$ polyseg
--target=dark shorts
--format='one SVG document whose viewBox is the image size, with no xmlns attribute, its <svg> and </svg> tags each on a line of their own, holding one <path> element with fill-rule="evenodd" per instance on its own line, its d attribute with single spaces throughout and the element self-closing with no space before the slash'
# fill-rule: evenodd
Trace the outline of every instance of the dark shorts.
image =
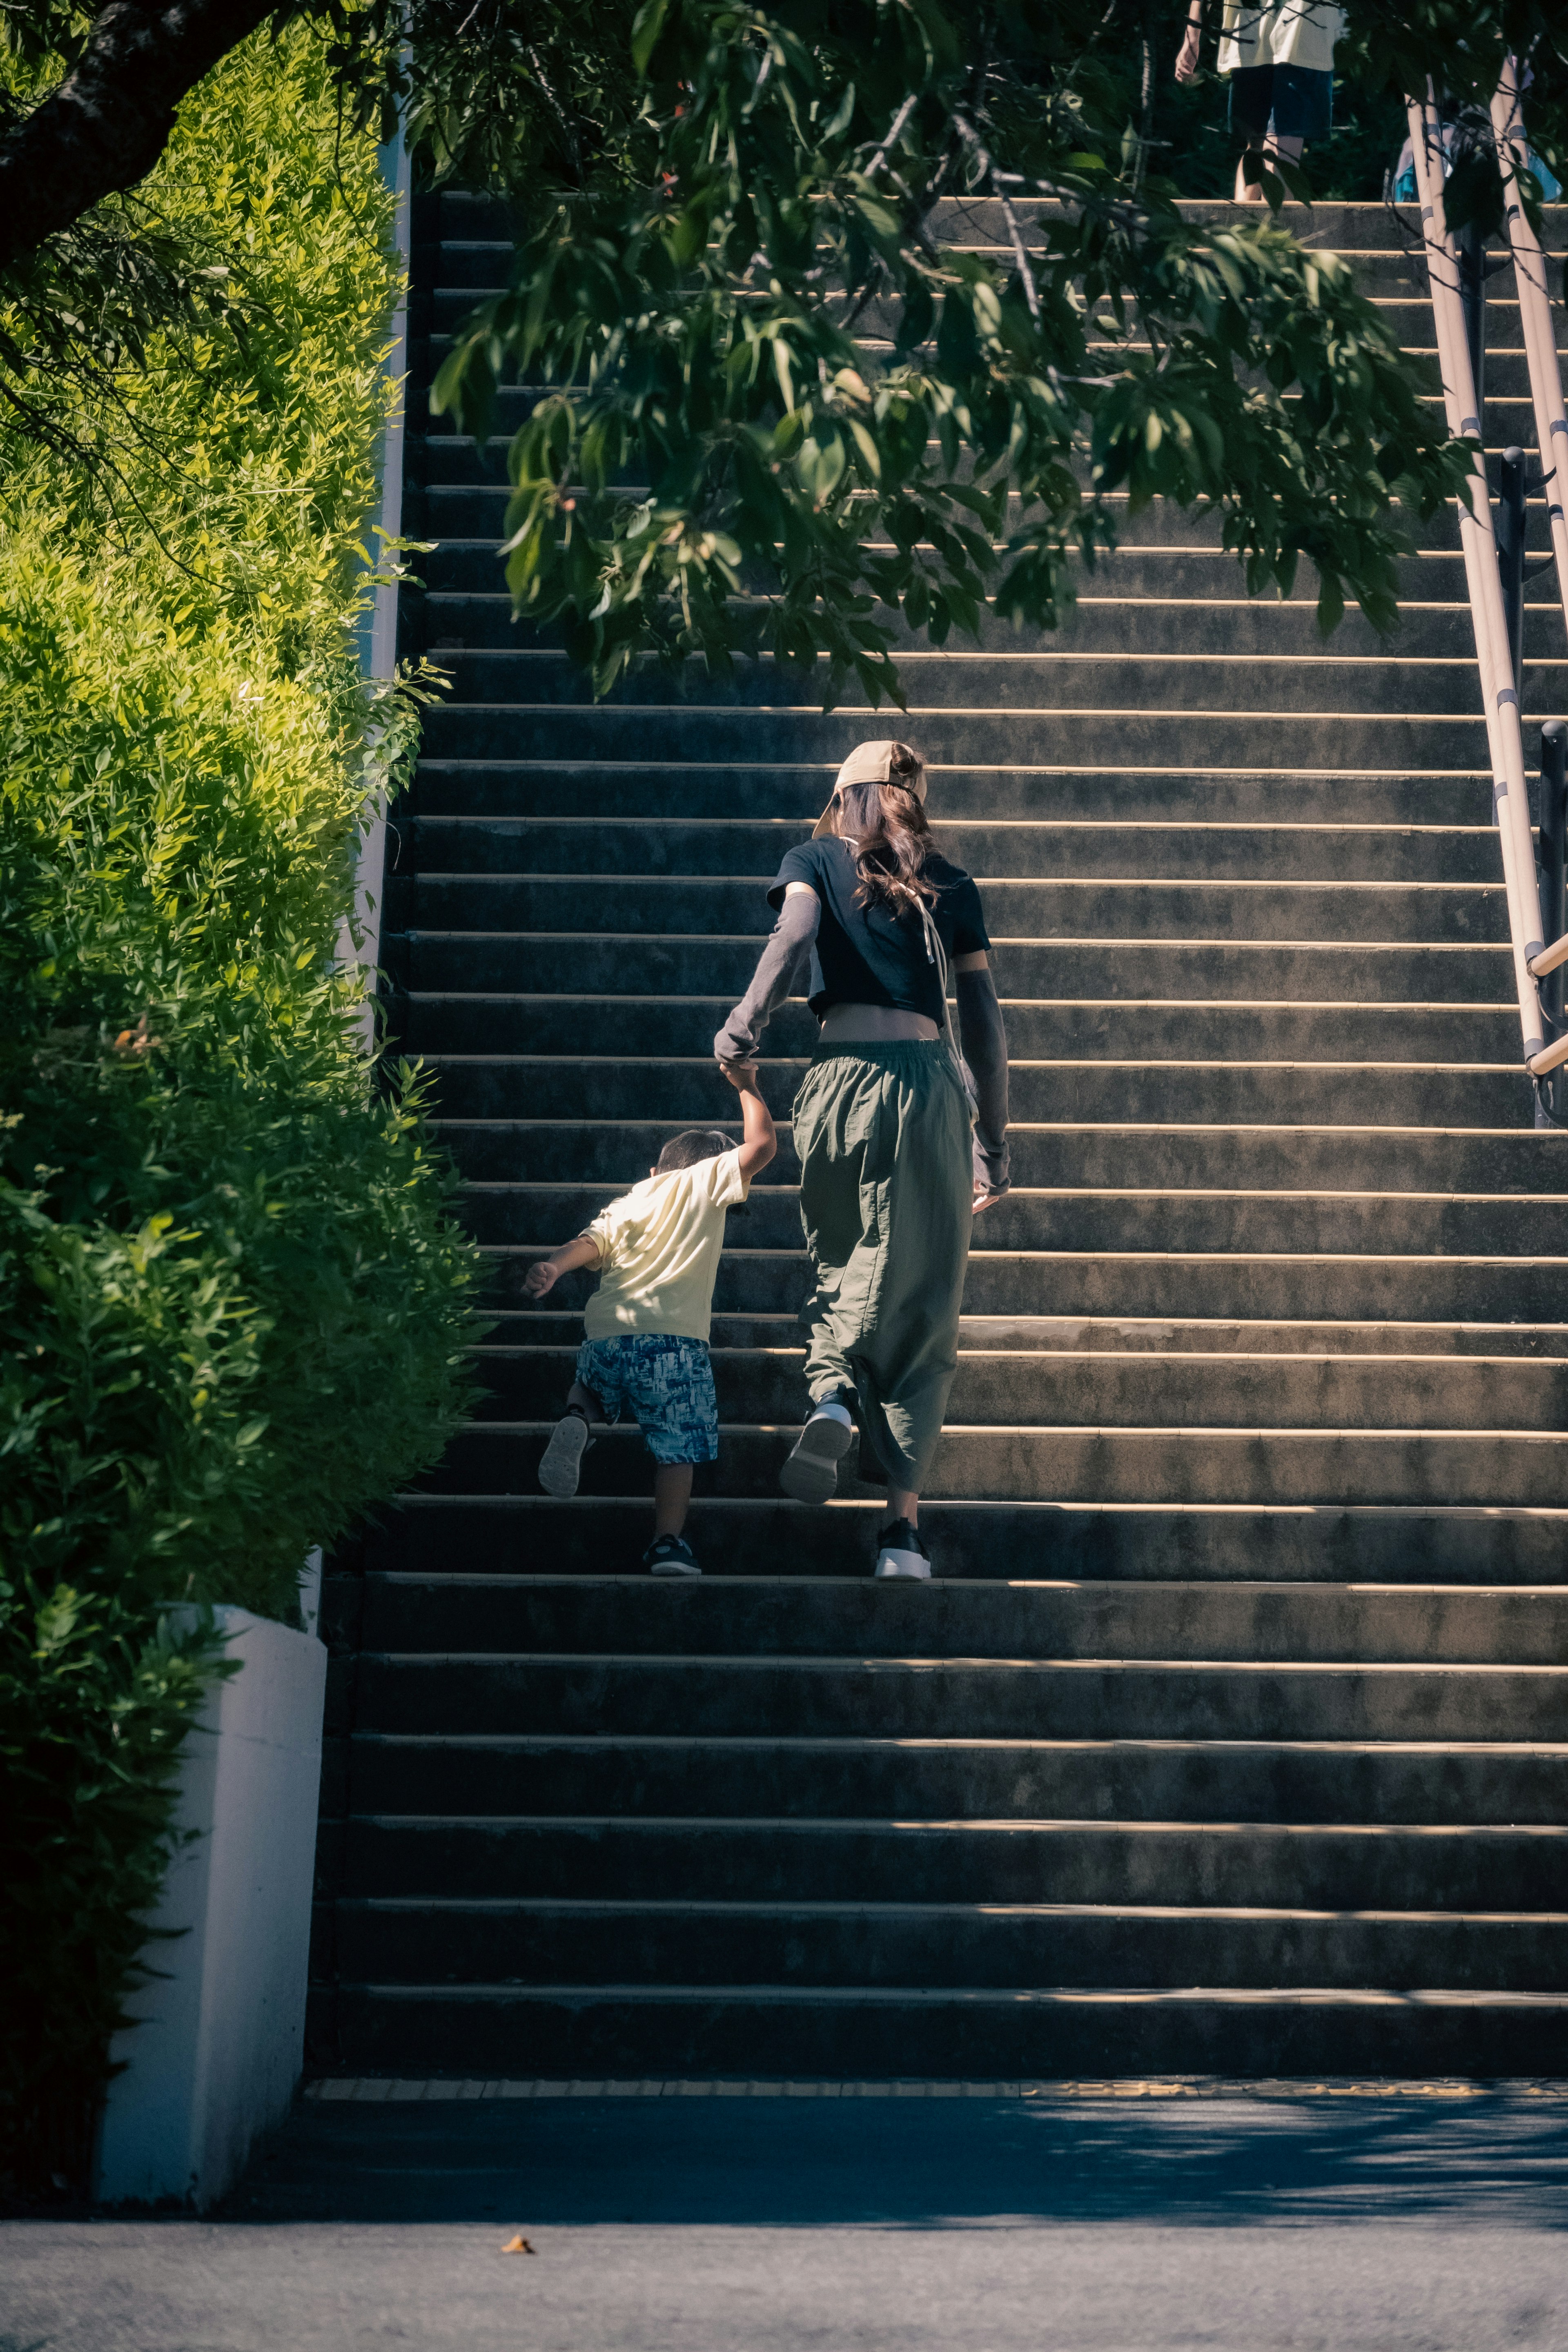
<svg viewBox="0 0 1568 2352">
<path fill-rule="evenodd" d="M 1319 142 L 1331 135 L 1332 113 L 1332 75 L 1331 70 L 1307 68 L 1286 63 L 1235 69 L 1229 76 L 1231 128 L 1260 141 L 1271 126 L 1278 137 Z"/>
<path fill-rule="evenodd" d="M 709 1349 L 703 1343 L 684 1335 L 630 1334 L 607 1339 L 584 1340 L 576 1363 L 576 1379 L 599 1399 L 606 1422 L 616 1423 L 628 1406 L 640 1425 L 647 1449 L 660 1464 L 700 1464 L 717 1459 L 719 1447 L 716 1393 Z"/>
</svg>

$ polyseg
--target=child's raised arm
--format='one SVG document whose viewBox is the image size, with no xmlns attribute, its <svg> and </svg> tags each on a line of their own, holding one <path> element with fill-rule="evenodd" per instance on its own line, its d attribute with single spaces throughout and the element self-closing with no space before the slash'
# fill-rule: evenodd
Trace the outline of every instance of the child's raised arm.
<svg viewBox="0 0 1568 2352">
<path fill-rule="evenodd" d="M 588 1235 L 580 1236 L 547 1257 L 536 1261 L 528 1267 L 524 1279 L 524 1289 L 527 1296 L 537 1298 L 546 1295 L 562 1275 L 580 1266 L 598 1266 L 599 1248 Z"/>
<path fill-rule="evenodd" d="M 774 1158 L 776 1151 L 776 1134 L 773 1121 L 759 1089 L 755 1065 L 720 1064 L 724 1075 L 742 1097 L 743 1133 L 739 1163 L 742 1175 L 749 1184 L 753 1177 Z"/>
</svg>

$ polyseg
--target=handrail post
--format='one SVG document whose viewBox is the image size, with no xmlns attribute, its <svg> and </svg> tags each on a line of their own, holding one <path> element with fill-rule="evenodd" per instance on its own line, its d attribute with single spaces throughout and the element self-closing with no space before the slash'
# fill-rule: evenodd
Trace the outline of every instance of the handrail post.
<svg viewBox="0 0 1568 2352">
<path fill-rule="evenodd" d="M 1458 250 L 1460 290 L 1478 418 L 1484 424 L 1485 380 L 1486 238 L 1472 220 L 1454 234 Z"/>
<path fill-rule="evenodd" d="M 1512 676 L 1522 695 L 1523 609 L 1527 459 L 1523 450 L 1515 445 L 1502 452 L 1500 493 L 1496 522 L 1498 554 Z M 1548 936 L 1556 937 L 1548 919 Z"/>
<path fill-rule="evenodd" d="M 1565 851 L 1568 847 L 1568 724 L 1558 719 L 1544 725 L 1541 732 L 1540 777 L 1539 858 L 1544 925 L 1551 940 L 1561 939 L 1565 927 Z M 1540 997 L 1551 1037 L 1562 1034 L 1564 1015 L 1564 986 L 1568 968 L 1561 964 L 1540 981 Z M 1553 1073 L 1538 1082 L 1536 1126 L 1562 1124 L 1558 1097 L 1562 1092 L 1561 1073 Z"/>
</svg>

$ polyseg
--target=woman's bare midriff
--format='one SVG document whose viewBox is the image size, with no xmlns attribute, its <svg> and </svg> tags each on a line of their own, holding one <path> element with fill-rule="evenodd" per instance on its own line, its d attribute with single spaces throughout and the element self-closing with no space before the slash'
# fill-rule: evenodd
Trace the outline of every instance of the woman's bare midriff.
<svg viewBox="0 0 1568 2352">
<path fill-rule="evenodd" d="M 927 1016 L 890 1006 L 841 1002 L 828 1007 L 822 1020 L 821 1040 L 833 1043 L 920 1041 L 934 1041 L 940 1034 L 938 1024 Z"/>
</svg>

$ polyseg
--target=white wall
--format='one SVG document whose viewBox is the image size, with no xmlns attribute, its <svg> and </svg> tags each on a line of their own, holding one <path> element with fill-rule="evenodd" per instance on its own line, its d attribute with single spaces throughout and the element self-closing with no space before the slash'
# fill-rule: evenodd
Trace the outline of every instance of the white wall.
<svg viewBox="0 0 1568 2352">
<path fill-rule="evenodd" d="M 287 2115 L 302 2071 L 310 1927 L 327 1653 L 319 1640 L 229 1607 L 214 1613 L 243 1670 L 215 1688 L 185 1746 L 178 1825 L 197 1833 L 173 1862 L 153 1928 L 184 1930 L 171 1940 L 154 1933 L 142 1956 L 160 1974 L 129 1999 L 137 2025 L 115 2038 L 112 2059 L 130 2062 L 110 2084 L 100 2145 L 96 2193 L 102 2201 L 175 2200 L 202 2210 L 226 2191 L 243 2168 L 257 2137 Z"/>
</svg>

